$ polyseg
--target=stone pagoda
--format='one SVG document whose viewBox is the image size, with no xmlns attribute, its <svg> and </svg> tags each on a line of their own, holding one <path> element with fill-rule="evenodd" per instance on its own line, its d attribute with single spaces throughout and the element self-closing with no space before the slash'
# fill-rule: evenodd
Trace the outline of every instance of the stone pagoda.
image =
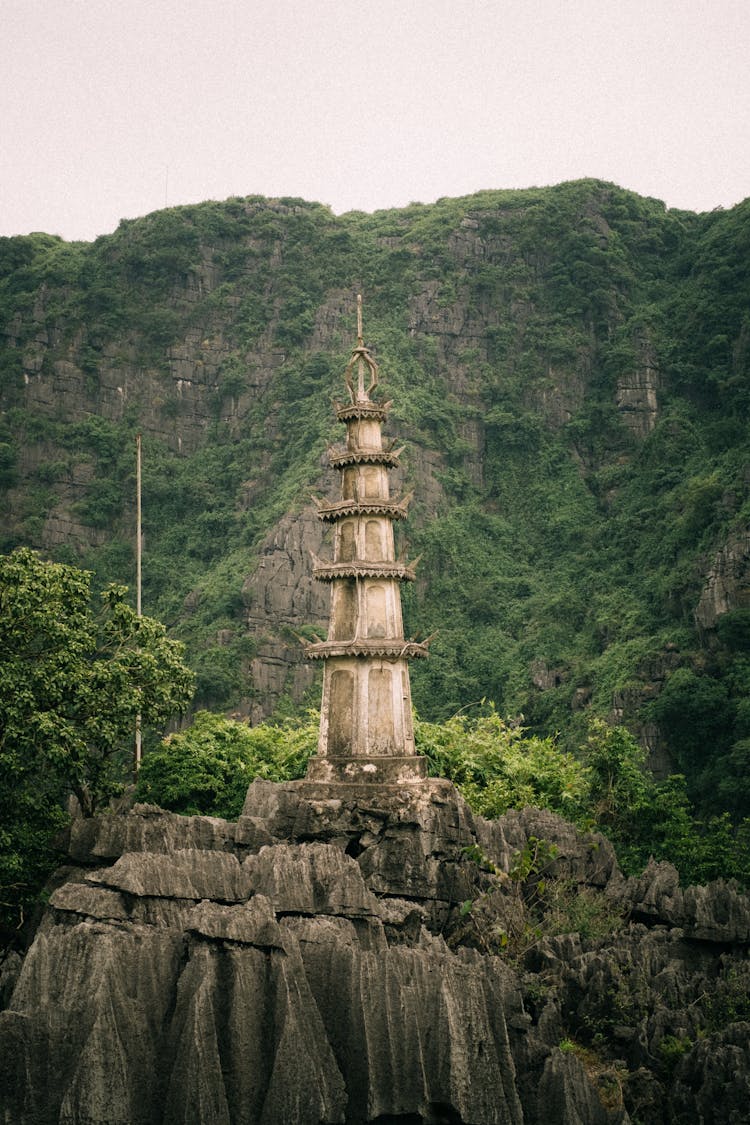
<svg viewBox="0 0 750 1125">
<path fill-rule="evenodd" d="M 340 499 L 333 503 L 316 500 L 319 518 L 333 526 L 333 559 L 325 562 L 313 556 L 314 578 L 331 584 L 329 639 L 306 646 L 306 657 L 325 661 L 318 751 L 308 765 L 307 780 L 318 782 L 398 784 L 426 778 L 426 762 L 415 752 L 408 661 L 427 656 L 427 644 L 404 639 L 399 583 L 414 579 L 414 564 L 395 558 L 393 522 L 406 516 L 410 496 L 397 500 L 389 495 L 389 470 L 398 466 L 401 451 L 383 445 L 381 429 L 392 403 L 373 401 L 370 396 L 378 382 L 378 367 L 363 340 L 361 300 L 358 296 L 357 317 L 358 338 L 344 377 L 350 401 L 335 404 L 336 418 L 347 426 L 346 447 L 329 447 L 329 462 L 341 475 Z"/>
</svg>

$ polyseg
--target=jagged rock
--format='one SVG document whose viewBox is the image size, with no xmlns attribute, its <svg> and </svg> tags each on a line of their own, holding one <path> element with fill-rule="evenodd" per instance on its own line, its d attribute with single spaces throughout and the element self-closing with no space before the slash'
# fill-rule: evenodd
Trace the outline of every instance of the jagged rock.
<svg viewBox="0 0 750 1125">
<path fill-rule="evenodd" d="M 283 844 L 262 848 L 259 854 L 246 859 L 243 868 L 249 884 L 257 892 L 267 895 L 276 911 L 286 914 L 338 914 L 364 917 L 377 915 L 378 907 L 374 896 L 366 890 L 360 866 L 338 849 L 318 843 L 293 846 Z"/>
<path fill-rule="evenodd" d="M 12 993 L 22 966 L 22 959 L 16 951 L 11 949 L 5 949 L 0 956 L 0 1010 L 5 1006 Z"/>
<path fill-rule="evenodd" d="M 546 1060 L 538 1091 L 538 1101 L 543 1113 L 549 1107 L 554 1106 L 554 1118 L 556 1125 L 623 1125 L 630 1120 L 621 1103 L 609 1109 L 603 1103 L 595 1087 L 588 1079 L 584 1066 L 574 1054 L 555 1049 Z"/>
<path fill-rule="evenodd" d="M 253 681 L 259 700 L 249 709 L 252 722 L 260 721 L 272 712 L 282 695 L 288 694 L 298 702 L 312 685 L 315 673 L 313 666 L 302 659 L 302 646 L 293 633 L 300 623 L 316 626 L 323 631 L 327 628 L 329 595 L 327 589 L 313 579 L 310 563 L 310 553 L 319 554 L 324 533 L 314 505 L 309 504 L 301 512 L 283 517 L 260 546 L 258 565 L 243 583 L 243 597 L 249 606 L 246 615 L 247 630 L 258 639 L 258 647 L 251 666 Z M 324 489 L 331 486 L 326 475 L 316 487 Z"/>
<path fill-rule="evenodd" d="M 573 825 L 549 810 L 527 808 L 519 811 L 511 810 L 496 822 L 486 822 L 482 836 L 493 853 L 501 856 L 500 863 L 507 871 L 510 855 L 522 851 L 530 839 L 553 842 L 557 853 L 547 869 L 551 875 L 570 878 L 580 883 L 609 889 L 612 894 L 622 878 L 611 842 L 599 833 L 582 834 Z"/>
<path fill-rule="evenodd" d="M 655 426 L 658 413 L 657 393 L 659 385 L 658 373 L 652 363 L 647 361 L 640 367 L 618 378 L 615 397 L 616 406 L 625 425 L 639 438 L 645 437 Z"/>
<path fill-rule="evenodd" d="M 719 879 L 707 886 L 692 886 L 683 890 L 679 885 L 679 876 L 673 865 L 665 862 L 657 863 L 651 859 L 641 877 L 629 879 L 623 895 L 635 913 L 684 930 L 687 936 L 704 941 L 733 944 L 750 941 L 750 901 L 747 895 L 741 894 L 734 884 Z"/>
<path fill-rule="evenodd" d="M 710 1040 L 698 1041 L 682 1058 L 678 1064 L 673 1096 L 673 1109 L 676 1120 L 701 1122 L 701 1125 L 746 1125 L 750 1105 L 750 1023 L 733 1023 Z"/>
<path fill-rule="evenodd" d="M 202 902 L 192 909 L 186 918 L 186 928 L 191 932 L 207 938 L 229 941 L 266 948 L 284 948 L 280 932 L 272 905 L 264 895 L 256 894 L 248 901 L 236 906 L 226 906 L 207 901 Z"/>
<path fill-rule="evenodd" d="M 134 896 L 199 900 L 207 897 L 224 902 L 234 902 L 247 900 L 249 890 L 246 875 L 235 856 L 197 849 L 179 849 L 170 854 L 130 853 L 119 858 L 113 866 L 86 876 L 88 882 L 104 885 Z"/>
<path fill-rule="evenodd" d="M 277 785 L 257 779 L 250 787 L 237 828 L 237 844 L 245 842 L 248 816 L 254 833 L 256 820 L 262 819 L 273 838 L 280 841 L 289 839 L 299 841 L 319 839 L 338 843 L 357 859 L 368 887 L 375 892 L 411 898 L 458 902 L 466 898 L 466 881 L 461 862 L 461 850 L 477 842 L 476 823 L 467 805 L 455 801 L 455 791 L 449 782 L 433 779 L 423 783 L 396 788 L 367 786 L 321 786 L 306 782 Z"/>
<path fill-rule="evenodd" d="M 706 630 L 714 628 L 719 617 L 729 611 L 747 605 L 748 577 L 750 573 L 750 530 L 743 528 L 729 536 L 726 543 L 719 551 L 706 575 L 706 582 L 695 610 L 695 619 L 698 625 Z"/>
<path fill-rule="evenodd" d="M 233 850 L 235 825 L 218 818 L 201 816 L 187 817 L 165 812 L 155 806 L 137 804 L 128 816 L 106 815 L 90 819 L 77 818 L 72 822 L 67 851 L 75 862 L 96 864 L 104 860 L 115 859 L 126 852 L 137 853 L 143 852 L 166 853 L 192 848 L 213 851 Z"/>
<path fill-rule="evenodd" d="M 237 826 L 208 818 L 182 818 L 145 806 L 72 827 L 70 849 L 79 865 L 64 869 L 26 959 L 7 968 L 16 985 L 0 1020 L 0 1120 L 6 1125 L 64 1122 L 68 1125 L 322 1125 L 502 1125 L 661 1125 L 670 1099 L 685 1120 L 740 1122 L 750 1071 L 746 1025 L 741 1023 L 750 971 L 740 927 L 749 903 L 731 886 L 679 889 L 672 868 L 652 864 L 640 880 L 623 881 L 609 844 L 542 810 L 513 811 L 492 824 L 474 816 L 448 782 L 432 781 L 399 788 L 254 782 Z M 510 876 L 515 855 L 536 838 L 558 848 L 544 876 L 577 895 L 598 895 L 602 903 L 627 906 L 648 923 L 624 923 L 615 910 L 611 931 L 594 938 L 581 933 L 523 933 L 525 888 Z M 503 952 L 502 928 L 524 938 L 519 950 Z M 681 929 L 662 925 L 668 912 L 686 923 Z M 671 1072 L 666 1062 L 684 1046 L 684 1055 Z"/>
<path fill-rule="evenodd" d="M 686 888 L 683 897 L 685 916 L 684 926 L 687 935 L 701 940 L 734 944 L 750 941 L 750 904 L 745 896 L 739 893 L 734 885 L 718 880 L 707 886 L 695 886 Z"/>
<path fill-rule="evenodd" d="M 50 905 L 56 909 L 95 919 L 124 921 L 130 917 L 121 894 L 116 891 L 83 883 L 68 882 L 56 889 L 50 897 Z"/>
<path fill-rule="evenodd" d="M 675 867 L 667 862 L 658 863 L 651 859 L 641 876 L 632 878 L 628 881 L 627 890 L 634 908 L 642 915 L 664 921 L 671 916 L 681 898 L 678 873 Z"/>
</svg>

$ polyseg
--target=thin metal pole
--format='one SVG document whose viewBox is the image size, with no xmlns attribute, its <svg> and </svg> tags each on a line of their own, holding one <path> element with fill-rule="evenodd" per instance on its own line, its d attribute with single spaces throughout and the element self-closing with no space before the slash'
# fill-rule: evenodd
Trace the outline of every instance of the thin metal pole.
<svg viewBox="0 0 750 1125">
<path fill-rule="evenodd" d="M 141 502 L 142 492 L 141 461 L 142 462 L 141 436 L 139 432 L 136 436 L 136 488 L 137 492 L 136 505 L 136 607 L 138 617 L 142 617 L 142 506 Z M 135 733 L 135 747 L 134 770 L 137 776 L 140 767 L 142 752 L 141 713 L 136 714 Z"/>
<path fill-rule="evenodd" d="M 137 603 L 136 607 L 138 616 L 142 616 L 142 477 L 141 472 L 142 454 L 141 433 L 136 435 L 137 469 L 137 507 L 136 511 L 137 525 L 136 561 L 137 567 L 136 584 L 137 588 L 136 595 Z"/>
</svg>

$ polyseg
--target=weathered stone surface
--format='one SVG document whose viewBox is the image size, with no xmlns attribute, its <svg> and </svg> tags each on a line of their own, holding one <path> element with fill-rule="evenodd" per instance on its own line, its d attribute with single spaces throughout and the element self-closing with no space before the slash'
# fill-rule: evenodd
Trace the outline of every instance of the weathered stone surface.
<svg viewBox="0 0 750 1125">
<path fill-rule="evenodd" d="M 643 438 L 654 428 L 658 413 L 657 393 L 659 385 L 658 373 L 653 364 L 653 359 L 647 360 L 640 367 L 618 378 L 615 397 L 616 406 L 626 426 L 639 438 Z"/>
<path fill-rule="evenodd" d="M 278 913 L 314 914 L 339 914 L 347 916 L 375 916 L 378 912 L 378 905 L 373 895 L 366 889 L 360 868 L 356 862 L 337 848 L 318 843 L 293 846 L 284 844 L 262 848 L 259 854 L 247 858 L 242 866 L 248 882 L 256 891 L 267 896 Z"/>
<path fill-rule="evenodd" d="M 681 889 L 668 865 L 651 865 L 640 880 L 623 880 L 608 844 L 539 809 L 508 814 L 492 824 L 474 817 L 447 781 L 398 789 L 257 782 L 252 785 L 238 826 L 145 809 L 103 818 L 70 834 L 78 857 L 98 866 L 65 868 L 26 958 L 3 967 L 7 1006 L 0 1014 L 0 1121 L 5 1125 L 186 1125 L 389 1125 L 628 1125 L 659 1125 L 668 1120 L 740 1123 L 748 1102 L 748 1029 L 750 970 L 744 926 L 748 901 L 729 885 Z M 515 856 L 533 836 L 554 843 L 559 853 L 544 876 L 585 895 L 629 908 L 641 922 L 618 921 L 599 937 L 555 931 L 527 936 L 517 952 L 505 951 L 499 932 L 516 932 L 525 890 L 508 875 Z"/>
<path fill-rule="evenodd" d="M 257 568 L 246 578 L 242 593 L 248 606 L 246 621 L 248 631 L 259 639 L 251 670 L 259 702 L 251 705 L 249 715 L 254 723 L 267 716 L 286 692 L 299 701 L 312 684 L 317 670 L 304 660 L 302 647 L 293 634 L 301 621 L 325 631 L 328 618 L 328 591 L 313 579 L 310 562 L 310 552 L 319 553 L 323 540 L 323 530 L 313 505 L 309 504 L 301 512 L 283 517 L 261 545 Z M 329 482 L 322 477 L 317 487 L 328 488 Z"/>
<path fill-rule="evenodd" d="M 675 868 L 667 862 L 657 863 L 651 860 L 641 876 L 627 881 L 623 896 L 631 905 L 632 911 L 640 916 L 684 929 L 686 936 L 705 941 L 730 944 L 750 942 L 750 898 L 739 892 L 735 885 L 719 880 L 707 886 L 693 886 L 683 889 L 679 885 L 679 877 Z"/>
<path fill-rule="evenodd" d="M 124 920 L 130 917 L 122 897 L 119 892 L 101 887 L 69 882 L 56 889 L 50 897 L 50 906 L 58 910 L 100 920 Z"/>
<path fill-rule="evenodd" d="M 607 887 L 612 893 L 622 878 L 611 843 L 599 833 L 582 834 L 571 824 L 553 812 L 534 808 L 528 808 L 519 811 L 511 810 L 496 822 L 484 822 L 479 836 L 487 845 L 488 852 L 504 870 L 508 870 L 510 856 L 523 849 L 530 838 L 555 842 L 556 856 L 547 869 L 550 875 L 567 877 L 591 886 Z"/>
<path fill-rule="evenodd" d="M 14 950 L 6 948 L 0 956 L 0 1011 L 6 1005 L 12 993 L 22 966 L 22 957 Z"/>
<path fill-rule="evenodd" d="M 272 905 L 265 896 L 258 894 L 246 902 L 235 906 L 227 906 L 208 901 L 201 902 L 186 915 L 185 924 L 189 931 L 207 938 L 234 942 L 266 948 L 284 948 L 280 932 Z"/>
<path fill-rule="evenodd" d="M 73 861 L 96 864 L 104 860 L 112 860 L 127 852 L 134 853 L 144 852 L 169 853 L 183 849 L 194 848 L 212 851 L 233 850 L 235 825 L 218 818 L 200 816 L 187 817 L 165 812 L 155 806 L 140 804 L 135 806 L 129 816 L 107 815 L 90 819 L 76 818 L 71 826 L 68 851 Z"/>
<path fill-rule="evenodd" d="M 472 892 L 461 850 L 477 842 L 477 827 L 469 808 L 462 802 L 457 804 L 451 783 L 432 778 L 420 784 L 397 787 L 330 785 L 302 782 L 275 785 L 258 780 L 251 785 L 238 826 L 237 842 L 243 842 L 245 817 L 262 818 L 274 838 L 300 840 L 320 839 L 338 842 L 351 854 L 356 856 L 367 886 L 376 893 L 430 901 L 432 912 L 442 904 L 461 903 Z M 501 851 L 507 860 L 511 854 L 500 832 L 488 835 L 492 860 L 498 861 Z"/>
<path fill-rule="evenodd" d="M 318 1125 L 318 1121 L 343 1122 L 346 1099 L 344 1086 L 308 985 L 298 949 L 290 941 L 288 950 L 264 953 L 255 949 L 219 949 L 203 943 L 195 947 L 180 980 L 170 1036 L 169 1056 L 172 1062 L 162 1115 L 154 1119 L 169 1122 L 279 1123 L 300 1121 L 300 1125 Z"/>
<path fill-rule="evenodd" d="M 315 783 L 330 784 L 347 784 L 392 785 L 399 786 L 426 780 L 427 776 L 426 764 L 423 757 L 415 755 L 407 756 L 384 755 L 377 759 L 371 758 L 362 760 L 351 756 L 343 757 L 313 757 L 308 764 L 307 778 Z"/>
<path fill-rule="evenodd" d="M 698 1042 L 683 1058 L 678 1065 L 672 1104 L 676 1119 L 691 1120 L 707 1125 L 746 1125 L 750 1108 L 750 1022 L 734 1023 L 709 1041 Z"/>
<path fill-rule="evenodd" d="M 730 610 L 748 607 L 748 580 L 750 576 L 750 529 L 744 528 L 732 534 L 716 556 L 706 575 L 706 581 L 695 610 L 695 619 L 698 625 L 706 630 L 714 628 L 719 617 Z"/>
<path fill-rule="evenodd" d="M 180 934 L 138 927 L 125 928 L 119 923 L 81 922 L 71 927 L 43 926 L 25 960 L 10 1009 L 0 1015 L 0 1057 L 3 1121 L 8 1124 L 18 1122 L 101 1122 L 134 1125 L 152 1121 L 151 1105 L 156 1097 L 160 1078 L 153 1062 L 163 1051 L 163 1033 L 178 974 L 181 950 Z"/>
<path fill-rule="evenodd" d="M 556 1125 L 616 1125 L 630 1121 L 621 1104 L 611 1110 L 605 1106 L 594 1084 L 590 1082 L 582 1064 L 575 1055 L 555 1049 L 546 1060 L 538 1091 L 538 1103 L 540 1107 L 554 1107 L 554 1118 Z"/>
<path fill-rule="evenodd" d="M 225 902 L 244 901 L 249 895 L 248 883 L 236 857 L 225 853 L 193 849 L 181 849 L 170 854 L 130 853 L 121 856 L 112 867 L 98 871 L 86 876 L 88 882 L 103 885 L 135 896 L 201 900 L 206 897 Z"/>
</svg>

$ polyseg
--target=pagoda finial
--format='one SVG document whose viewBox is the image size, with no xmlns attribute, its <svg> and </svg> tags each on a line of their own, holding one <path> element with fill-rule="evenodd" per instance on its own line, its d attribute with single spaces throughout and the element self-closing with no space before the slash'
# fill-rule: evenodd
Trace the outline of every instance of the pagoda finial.
<svg viewBox="0 0 750 1125">
<path fill-rule="evenodd" d="M 364 343 L 362 313 L 362 295 L 357 293 L 357 343 L 354 349 L 344 377 L 352 403 L 370 402 L 370 393 L 378 385 L 378 368 L 368 349 Z M 352 375 L 355 362 L 357 366 L 357 385 L 355 390 Z M 370 379 L 369 386 L 365 387 L 365 367 L 369 370 Z"/>
</svg>

